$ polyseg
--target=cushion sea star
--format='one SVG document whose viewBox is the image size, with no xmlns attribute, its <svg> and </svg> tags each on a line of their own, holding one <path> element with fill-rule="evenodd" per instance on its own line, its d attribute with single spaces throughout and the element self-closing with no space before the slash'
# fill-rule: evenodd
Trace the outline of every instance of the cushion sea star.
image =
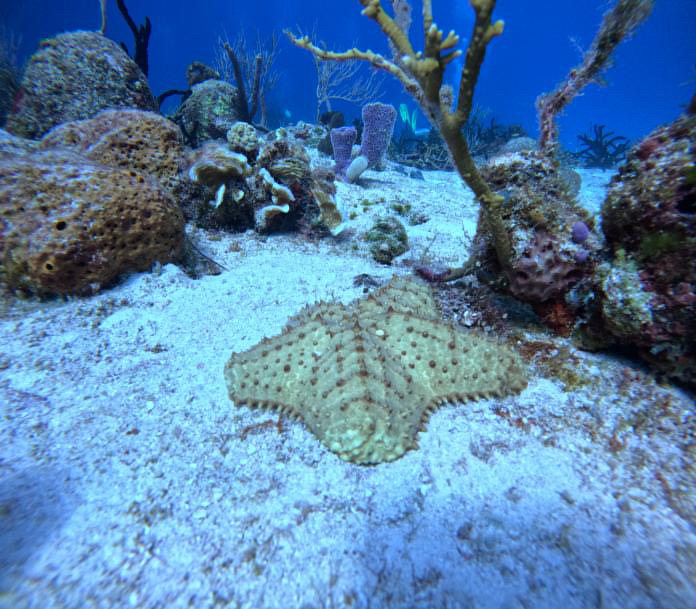
<svg viewBox="0 0 696 609">
<path fill-rule="evenodd" d="M 234 353 L 224 368 L 230 398 L 238 405 L 271 408 L 301 419 L 322 443 L 345 460 L 361 464 L 371 464 L 394 460 L 417 445 L 417 433 L 422 430 L 430 413 L 442 403 L 505 395 L 520 391 L 526 386 L 526 372 L 520 357 L 507 346 L 473 332 L 463 332 L 441 320 L 429 287 L 411 280 L 395 278 L 385 287 L 348 305 L 337 303 L 323 303 L 307 308 L 291 319 L 283 332 L 241 353 Z"/>
</svg>

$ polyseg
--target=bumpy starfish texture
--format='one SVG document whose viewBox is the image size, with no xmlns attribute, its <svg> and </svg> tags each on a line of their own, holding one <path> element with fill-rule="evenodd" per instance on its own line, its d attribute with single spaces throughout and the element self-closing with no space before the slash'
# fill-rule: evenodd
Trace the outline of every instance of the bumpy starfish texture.
<svg viewBox="0 0 696 609">
<path fill-rule="evenodd" d="M 224 368 L 230 398 L 237 405 L 270 408 L 302 420 L 321 442 L 343 459 L 360 464 L 372 464 L 394 460 L 417 446 L 417 435 L 424 427 L 431 412 L 443 403 L 506 395 L 520 391 L 526 386 L 526 372 L 520 357 L 507 347 L 473 332 L 462 332 L 441 320 L 429 287 L 413 281 L 397 278 L 378 291 L 349 305 L 323 302 L 305 309 L 289 321 L 284 331 L 242 353 L 234 353 Z"/>
</svg>

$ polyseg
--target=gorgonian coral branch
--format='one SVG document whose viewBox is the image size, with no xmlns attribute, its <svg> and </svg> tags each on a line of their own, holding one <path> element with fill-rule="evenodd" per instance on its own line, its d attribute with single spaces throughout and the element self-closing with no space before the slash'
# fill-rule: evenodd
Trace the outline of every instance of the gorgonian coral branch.
<svg viewBox="0 0 696 609">
<path fill-rule="evenodd" d="M 308 37 L 297 37 L 286 31 L 292 42 L 322 59 L 341 61 L 356 59 L 368 61 L 373 67 L 387 71 L 400 80 L 409 94 L 413 96 L 442 136 L 460 175 L 474 192 L 481 205 L 494 242 L 497 255 L 502 267 L 508 268 L 511 254 L 509 237 L 503 225 L 500 209 L 502 198 L 494 193 L 482 178 L 472 158 L 462 129 L 471 110 L 473 94 L 488 43 L 503 31 L 503 21 L 491 22 L 491 16 L 495 6 L 495 0 L 469 0 L 476 14 L 474 29 L 466 53 L 466 60 L 460 77 L 459 98 L 455 110 L 451 105 L 452 96 L 442 84 L 446 66 L 462 52 L 454 47 L 459 43 L 459 36 L 452 30 L 445 36 L 434 22 L 430 0 L 423 1 L 424 52 L 416 52 L 406 32 L 383 8 L 380 0 L 359 0 L 363 7 L 362 14 L 374 20 L 388 39 L 397 58 L 391 61 L 376 53 L 355 48 L 342 52 L 327 51 L 312 44 Z"/>
<path fill-rule="evenodd" d="M 549 154 L 553 154 L 557 145 L 558 134 L 555 119 L 565 106 L 589 84 L 598 81 L 598 76 L 610 63 L 611 56 L 620 42 L 631 34 L 650 14 L 654 4 L 653 0 L 619 0 L 614 7 L 605 14 L 599 29 L 589 49 L 585 54 L 582 63 L 571 70 L 564 81 L 553 91 L 539 96 L 536 105 L 539 117 L 540 131 L 539 143 L 542 150 Z"/>
</svg>

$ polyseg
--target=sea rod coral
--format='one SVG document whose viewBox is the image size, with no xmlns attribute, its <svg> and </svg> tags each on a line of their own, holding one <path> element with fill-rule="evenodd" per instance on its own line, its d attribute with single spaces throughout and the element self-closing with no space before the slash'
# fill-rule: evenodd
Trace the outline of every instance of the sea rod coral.
<svg viewBox="0 0 696 609">
<path fill-rule="evenodd" d="M 539 146 L 546 154 L 553 155 L 558 144 L 558 132 L 555 122 L 556 117 L 588 84 L 599 81 L 601 72 L 609 66 L 612 54 L 620 42 L 631 34 L 650 14 L 654 4 L 653 0 L 618 0 L 614 7 L 605 13 L 598 31 L 591 45 L 580 64 L 571 69 L 566 78 L 554 91 L 540 95 L 536 102 L 540 126 Z"/>
</svg>

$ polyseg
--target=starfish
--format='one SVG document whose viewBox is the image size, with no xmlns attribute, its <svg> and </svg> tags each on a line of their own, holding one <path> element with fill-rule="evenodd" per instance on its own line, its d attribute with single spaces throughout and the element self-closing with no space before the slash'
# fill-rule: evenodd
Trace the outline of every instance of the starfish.
<svg viewBox="0 0 696 609">
<path fill-rule="evenodd" d="M 463 332 L 441 319 L 429 286 L 410 280 L 396 278 L 383 288 L 350 304 L 320 302 L 291 318 L 281 334 L 263 341 L 245 352 L 234 353 L 224 368 L 230 399 L 238 406 L 269 408 L 302 420 L 315 436 L 342 459 L 359 464 L 373 464 L 395 460 L 417 445 L 417 433 L 423 429 L 431 412 L 444 403 L 507 395 L 520 391 L 526 386 L 526 373 L 520 357 L 507 346 L 473 332 Z"/>
</svg>

